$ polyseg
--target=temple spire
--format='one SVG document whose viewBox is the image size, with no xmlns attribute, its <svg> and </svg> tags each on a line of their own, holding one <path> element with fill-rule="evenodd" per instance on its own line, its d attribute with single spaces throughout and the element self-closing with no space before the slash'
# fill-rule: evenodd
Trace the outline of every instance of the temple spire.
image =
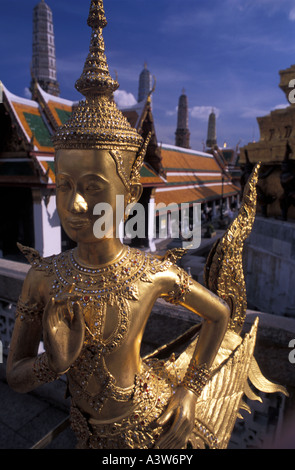
<svg viewBox="0 0 295 470">
<path fill-rule="evenodd" d="M 186 148 L 190 148 L 190 134 L 188 122 L 188 101 L 187 96 L 183 88 L 182 93 L 179 99 L 178 109 L 177 128 L 175 135 L 175 145 L 181 147 Z"/>
<path fill-rule="evenodd" d="M 207 139 L 206 144 L 207 148 L 211 148 L 217 145 L 216 128 L 216 116 L 213 108 L 209 116 L 208 124 L 208 128 Z"/>
<path fill-rule="evenodd" d="M 57 78 L 54 31 L 52 13 L 50 7 L 42 0 L 35 6 L 33 13 L 33 53 L 31 71 L 32 76 L 31 91 L 33 92 L 35 80 L 39 83 L 43 90 L 55 96 L 59 96 L 60 92 Z"/>
<path fill-rule="evenodd" d="M 139 79 L 138 99 L 138 103 L 146 99 L 149 95 L 152 89 L 152 78 L 151 74 L 148 69 L 147 64 L 148 63 L 144 63 L 144 68 L 141 73 Z"/>
</svg>

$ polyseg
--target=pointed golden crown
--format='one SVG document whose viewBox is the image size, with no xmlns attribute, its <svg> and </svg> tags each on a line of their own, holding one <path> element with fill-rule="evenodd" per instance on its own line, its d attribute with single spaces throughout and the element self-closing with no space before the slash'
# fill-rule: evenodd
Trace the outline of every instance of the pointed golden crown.
<svg viewBox="0 0 295 470">
<path fill-rule="evenodd" d="M 71 117 L 66 124 L 58 129 L 53 139 L 55 149 L 71 149 L 75 148 L 92 149 L 128 150 L 137 152 L 144 142 L 139 134 L 130 124 L 116 105 L 113 98 L 113 93 L 119 86 L 118 82 L 111 78 L 105 54 L 105 47 L 103 35 L 103 30 L 107 24 L 102 0 L 91 0 L 89 16 L 87 22 L 92 29 L 91 41 L 89 51 L 81 77 L 76 82 L 76 89 L 87 98 L 80 102 L 74 109 Z"/>
</svg>

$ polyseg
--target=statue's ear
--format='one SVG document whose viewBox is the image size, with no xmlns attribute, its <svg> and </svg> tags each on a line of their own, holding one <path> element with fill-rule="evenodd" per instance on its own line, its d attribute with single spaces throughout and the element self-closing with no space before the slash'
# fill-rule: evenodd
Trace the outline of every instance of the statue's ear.
<svg viewBox="0 0 295 470">
<path fill-rule="evenodd" d="M 127 198 L 125 209 L 125 221 L 126 221 L 129 215 L 131 210 L 133 207 L 139 200 L 142 194 L 143 188 L 141 183 L 137 183 L 135 182 L 130 185 L 129 195 L 128 193 Z"/>
<path fill-rule="evenodd" d="M 137 182 L 135 183 L 131 183 L 130 187 L 129 202 L 130 203 L 137 203 L 139 200 L 142 194 L 143 188 L 141 183 Z"/>
</svg>

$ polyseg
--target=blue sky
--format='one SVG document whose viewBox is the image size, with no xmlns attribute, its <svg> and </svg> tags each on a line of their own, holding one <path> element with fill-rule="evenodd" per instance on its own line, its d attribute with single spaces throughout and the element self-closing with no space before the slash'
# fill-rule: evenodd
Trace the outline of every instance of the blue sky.
<svg viewBox="0 0 295 470">
<path fill-rule="evenodd" d="M 188 97 L 190 110 L 189 123 L 191 134 L 191 146 L 202 151 L 202 142 L 206 140 L 208 115 L 213 107 L 217 112 L 217 136 L 220 147 L 226 141 L 229 146 L 245 145 L 254 139 L 259 141 L 259 132 L 256 117 L 266 114 L 277 107 L 288 106 L 285 96 L 279 88 L 279 70 L 287 68 L 295 63 L 295 0 L 105 0 L 104 4 L 109 24 L 104 31 L 106 50 L 110 72 L 114 76 L 117 71 L 122 99 L 132 102 L 137 98 L 139 75 L 146 61 L 150 71 L 156 78 L 156 89 L 153 99 L 153 110 L 159 142 L 174 144 L 174 135 L 176 128 L 176 109 L 183 87 Z M 90 30 L 86 23 L 91 0 L 46 0 L 53 12 L 57 61 L 57 71 L 62 97 L 77 100 L 81 97 L 74 89 L 74 83 L 81 73 L 89 48 Z M 30 82 L 30 68 L 32 44 L 32 12 L 37 0 L 1 0 L 0 21 L 0 78 L 10 91 L 24 97 Z"/>
</svg>

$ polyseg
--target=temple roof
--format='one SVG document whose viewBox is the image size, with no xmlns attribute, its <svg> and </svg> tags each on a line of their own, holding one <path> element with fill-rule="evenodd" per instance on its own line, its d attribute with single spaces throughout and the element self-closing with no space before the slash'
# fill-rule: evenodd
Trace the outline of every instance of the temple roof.
<svg viewBox="0 0 295 470">
<path fill-rule="evenodd" d="M 54 148 L 52 143 L 51 136 L 56 129 L 67 121 L 71 113 L 74 102 L 48 94 L 43 90 L 38 83 L 35 83 L 33 92 L 34 100 L 23 98 L 13 94 L 3 85 L 3 91 L 4 105 L 12 120 L 18 127 L 18 131 L 34 155 L 34 159 L 40 166 L 41 173 L 45 176 L 49 185 L 55 185 L 54 164 Z M 131 108 L 121 109 L 134 128 L 141 129 L 143 120 L 147 112 L 146 103 L 145 101 Z M 159 185 L 163 185 L 164 180 L 148 162 L 145 162 L 141 172 L 142 177 L 141 181 L 143 185 L 147 187 Z M 19 166 L 21 162 L 13 162 Z"/>
<path fill-rule="evenodd" d="M 232 182 L 230 176 L 222 171 L 222 169 L 213 155 L 203 152 L 163 144 L 161 150 L 162 161 L 166 176 L 167 182 L 163 188 L 157 188 L 155 191 L 155 199 L 156 203 L 164 202 L 167 205 L 171 203 L 182 203 L 207 202 L 211 200 L 219 200 L 221 196 L 225 197 L 238 194 L 239 190 Z"/>
<path fill-rule="evenodd" d="M 72 112 L 72 108 L 75 102 L 54 96 L 44 91 L 38 83 L 36 83 L 35 88 L 36 100 L 41 106 L 45 111 L 49 120 L 54 120 L 54 129 L 64 124 L 69 118 Z"/>
<path fill-rule="evenodd" d="M 23 137 L 27 143 L 32 145 L 32 150 L 38 153 L 38 151 L 51 153 L 53 150 L 50 130 L 43 117 L 41 109 L 38 103 L 32 100 L 26 99 L 13 94 L 3 85 L 3 95 L 4 103 L 13 120 L 15 120 Z"/>
<path fill-rule="evenodd" d="M 224 197 L 237 194 L 239 190 L 224 171 L 216 157 L 208 153 L 163 144 L 160 148 L 157 142 L 155 128 L 149 98 L 130 107 L 121 109 L 123 113 L 132 125 L 145 137 L 148 132 L 152 132 L 152 139 L 148 149 L 146 160 L 141 171 L 141 182 L 144 187 L 155 187 L 155 201 L 165 203 L 202 202 L 219 199 L 223 193 Z M 29 148 L 28 156 L 34 160 L 36 173 L 41 175 L 40 182 L 49 185 L 55 185 L 54 162 L 54 149 L 52 144 L 51 137 L 55 129 L 67 121 L 71 113 L 74 102 L 48 94 L 36 83 L 33 92 L 34 100 L 18 97 L 10 92 L 3 86 L 4 107 L 10 115 L 12 122 L 17 125 L 18 131 Z M 36 171 L 36 163 L 39 169 Z"/>
</svg>

